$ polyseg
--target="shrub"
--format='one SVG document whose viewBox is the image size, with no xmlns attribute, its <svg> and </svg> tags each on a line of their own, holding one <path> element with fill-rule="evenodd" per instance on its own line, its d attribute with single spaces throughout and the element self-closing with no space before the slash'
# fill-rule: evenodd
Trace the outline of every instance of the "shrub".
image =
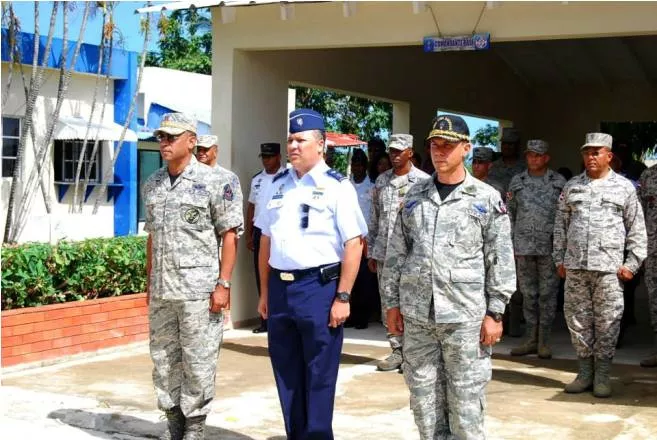
<svg viewBox="0 0 657 440">
<path fill-rule="evenodd" d="M 146 241 L 145 237 L 130 236 L 105 239 L 92 239 L 79 242 L 61 242 L 56 245 L 33 243 L 15 246 L 2 246 L 2 291 L 1 306 L 2 310 L 129 294 L 143 292 L 146 285 L 145 267 Z"/>
</svg>

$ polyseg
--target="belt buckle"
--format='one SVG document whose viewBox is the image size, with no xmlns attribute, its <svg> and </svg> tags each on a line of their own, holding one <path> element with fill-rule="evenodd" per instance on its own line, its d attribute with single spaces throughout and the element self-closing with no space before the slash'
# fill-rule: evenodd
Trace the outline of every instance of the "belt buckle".
<svg viewBox="0 0 657 440">
<path fill-rule="evenodd" d="M 294 274 L 289 272 L 280 272 L 279 276 L 282 281 L 291 282 L 295 280 Z"/>
</svg>

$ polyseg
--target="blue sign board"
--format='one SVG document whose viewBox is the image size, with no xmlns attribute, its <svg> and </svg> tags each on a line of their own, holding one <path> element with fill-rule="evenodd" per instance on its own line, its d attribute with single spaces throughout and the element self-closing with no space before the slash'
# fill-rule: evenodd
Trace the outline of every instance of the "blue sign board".
<svg viewBox="0 0 657 440">
<path fill-rule="evenodd" d="M 424 52 L 435 52 L 458 51 L 470 50 L 471 51 L 488 50 L 490 47 L 490 33 L 481 33 L 468 36 L 442 37 L 429 36 L 431 37 L 424 37 L 423 42 Z"/>
</svg>

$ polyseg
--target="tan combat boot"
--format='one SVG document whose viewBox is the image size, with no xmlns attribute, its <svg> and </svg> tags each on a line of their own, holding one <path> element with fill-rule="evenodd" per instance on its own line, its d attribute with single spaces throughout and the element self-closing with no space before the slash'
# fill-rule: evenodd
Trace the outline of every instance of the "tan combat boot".
<svg viewBox="0 0 657 440">
<path fill-rule="evenodd" d="M 595 397 L 603 398 L 610 397 L 612 392 L 610 378 L 611 359 L 595 359 L 595 365 L 594 384 L 593 393 Z"/>
<path fill-rule="evenodd" d="M 392 352 L 387 358 L 382 360 L 377 363 L 377 369 L 380 371 L 391 371 L 399 369 L 401 367 L 403 359 L 402 352 L 402 348 L 395 348 Z"/>
<path fill-rule="evenodd" d="M 186 419 L 184 436 L 182 440 L 205 440 L 205 428 L 206 416 L 202 416 L 192 417 Z"/>
<path fill-rule="evenodd" d="M 538 348 L 537 335 L 537 328 L 528 326 L 526 332 L 526 340 L 520 345 L 512 349 L 509 353 L 513 356 L 522 356 L 537 353 Z"/>
<path fill-rule="evenodd" d="M 592 389 L 594 378 L 593 372 L 594 362 L 593 356 L 588 358 L 579 358 L 579 371 L 577 376 L 574 381 L 566 385 L 564 389 L 566 393 L 580 393 Z"/>
<path fill-rule="evenodd" d="M 549 346 L 549 339 L 551 331 L 551 327 L 542 327 L 539 329 L 538 340 L 538 357 L 542 359 L 552 359 L 552 354 L 551 350 Z"/>
<path fill-rule="evenodd" d="M 653 351 L 649 357 L 640 361 L 640 364 L 642 367 L 651 368 L 657 367 L 657 332 L 654 336 L 654 338 Z"/>
</svg>

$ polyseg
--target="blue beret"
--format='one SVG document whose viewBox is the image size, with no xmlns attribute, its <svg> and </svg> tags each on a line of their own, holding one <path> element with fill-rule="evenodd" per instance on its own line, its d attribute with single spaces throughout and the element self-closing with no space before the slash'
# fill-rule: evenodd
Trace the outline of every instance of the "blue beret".
<svg viewBox="0 0 657 440">
<path fill-rule="evenodd" d="M 320 130 L 324 131 L 325 129 L 323 117 L 316 111 L 309 109 L 298 109 L 291 112 L 289 116 L 289 133 L 293 134 L 294 133 L 310 130 Z"/>
</svg>

